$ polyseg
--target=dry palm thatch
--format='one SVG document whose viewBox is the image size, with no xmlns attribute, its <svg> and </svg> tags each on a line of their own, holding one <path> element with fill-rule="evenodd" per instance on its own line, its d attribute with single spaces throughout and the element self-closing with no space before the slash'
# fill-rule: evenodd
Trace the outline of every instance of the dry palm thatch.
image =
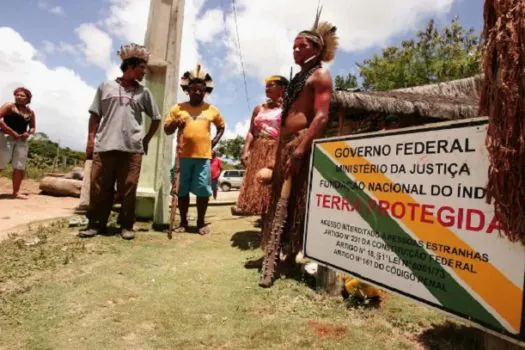
<svg viewBox="0 0 525 350">
<path fill-rule="evenodd" d="M 415 93 L 427 95 L 433 95 L 447 97 L 459 97 L 474 98 L 479 100 L 483 79 L 483 75 L 478 75 L 472 77 L 456 80 L 421 86 L 394 90 L 400 92 Z"/>
<path fill-rule="evenodd" d="M 480 102 L 480 113 L 489 116 L 488 134 L 486 142 L 490 156 L 489 179 L 487 190 L 487 202 L 494 202 L 502 230 L 512 240 L 520 240 L 525 244 L 525 126 L 524 122 L 525 104 L 525 2 L 521 0 L 486 0 L 484 10 L 484 28 L 483 35 L 485 39 L 483 66 L 485 77 Z"/>
<path fill-rule="evenodd" d="M 414 115 L 451 120 L 478 117 L 477 105 L 479 96 L 480 77 L 474 77 L 445 83 L 403 89 L 377 92 L 355 92 L 335 91 L 334 96 L 334 102 L 343 107 L 350 110 L 385 113 L 385 114 Z"/>
</svg>

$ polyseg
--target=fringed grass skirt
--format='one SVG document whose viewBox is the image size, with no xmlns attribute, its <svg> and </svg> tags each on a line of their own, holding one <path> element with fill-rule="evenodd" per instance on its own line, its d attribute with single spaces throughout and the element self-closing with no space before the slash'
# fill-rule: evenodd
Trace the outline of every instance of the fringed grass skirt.
<svg viewBox="0 0 525 350">
<path fill-rule="evenodd" d="M 282 249 L 288 254 L 297 254 L 302 248 L 304 226 L 305 218 L 309 161 L 309 154 L 305 154 L 301 166 L 301 171 L 292 178 L 292 187 L 288 204 L 288 213 L 286 222 L 284 226 L 282 241 Z M 277 154 L 276 168 L 274 169 L 271 188 L 272 192 L 271 199 L 268 206 L 268 210 L 263 225 L 263 234 L 261 246 L 265 248 L 268 242 L 272 227 L 276 209 L 279 202 L 282 186 L 285 180 L 284 175 L 284 167 L 306 135 L 306 130 L 303 130 L 293 135 L 281 139 L 282 144 Z"/>
</svg>

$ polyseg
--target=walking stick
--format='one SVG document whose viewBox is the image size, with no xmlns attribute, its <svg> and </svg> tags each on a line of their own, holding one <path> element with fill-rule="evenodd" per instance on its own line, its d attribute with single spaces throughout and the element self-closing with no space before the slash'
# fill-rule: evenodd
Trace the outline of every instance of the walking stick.
<svg viewBox="0 0 525 350">
<path fill-rule="evenodd" d="M 265 255 L 262 268 L 259 285 L 262 287 L 269 287 L 273 284 L 273 280 L 277 267 L 281 249 L 281 239 L 288 212 L 288 203 L 291 190 L 292 180 L 290 176 L 284 182 L 281 190 L 281 194 L 277 204 L 274 217 L 271 223 L 271 228 L 269 240 L 265 251 Z"/>
<path fill-rule="evenodd" d="M 180 180 L 180 151 L 181 147 L 182 131 L 178 129 L 177 138 L 177 143 L 175 155 L 175 171 L 172 180 L 172 186 L 171 193 L 172 199 L 171 203 L 170 220 L 169 228 L 168 233 L 168 239 L 172 239 L 173 230 L 175 229 L 177 208 L 178 206 L 178 196 Z"/>
</svg>

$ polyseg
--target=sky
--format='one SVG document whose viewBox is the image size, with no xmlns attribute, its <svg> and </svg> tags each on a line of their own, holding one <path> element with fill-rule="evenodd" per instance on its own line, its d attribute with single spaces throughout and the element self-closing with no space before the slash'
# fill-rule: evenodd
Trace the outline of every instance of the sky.
<svg viewBox="0 0 525 350">
<path fill-rule="evenodd" d="M 143 44 L 147 23 L 150 0 L 0 0 L 0 104 L 11 101 L 14 87 L 27 86 L 33 93 L 32 107 L 37 114 L 37 130 L 45 133 L 62 145 L 78 150 L 85 149 L 89 116 L 88 109 L 98 85 L 105 80 L 114 79 L 120 75 L 117 51 L 120 46 L 132 42 Z M 288 76 L 292 66 L 297 73 L 298 67 L 293 65 L 292 48 L 293 39 L 300 30 L 309 29 L 313 22 L 318 0 L 185 0 L 180 72 L 192 69 L 199 63 L 214 77 L 215 89 L 208 101 L 219 108 L 228 124 L 225 137 L 246 136 L 252 109 L 264 100 L 264 77 L 277 74 Z M 474 27 L 478 33 L 483 27 L 482 9 L 484 0 L 322 0 L 323 7 L 322 20 L 328 20 L 337 26 L 340 43 L 336 59 L 328 66 L 333 76 L 358 72 L 355 63 L 360 63 L 366 58 L 379 53 L 385 46 L 398 44 L 405 39 L 411 38 L 432 18 L 441 28 L 457 15 L 465 27 Z M 179 87 L 172 87 L 177 90 L 179 102 L 186 98 Z"/>
</svg>

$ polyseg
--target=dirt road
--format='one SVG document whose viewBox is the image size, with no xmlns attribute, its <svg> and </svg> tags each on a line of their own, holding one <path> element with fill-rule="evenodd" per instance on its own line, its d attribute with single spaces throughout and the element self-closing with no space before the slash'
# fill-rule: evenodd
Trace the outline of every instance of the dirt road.
<svg viewBox="0 0 525 350">
<path fill-rule="evenodd" d="M 21 192 L 27 199 L 11 199 L 10 195 L 12 191 L 11 180 L 0 176 L 0 240 L 7 237 L 9 233 L 21 231 L 27 228 L 28 224 L 32 222 L 39 221 L 61 217 L 66 217 L 74 215 L 74 209 L 78 204 L 79 199 L 70 197 L 54 197 L 40 194 L 38 182 L 33 180 L 23 180 Z M 223 202 L 235 202 L 238 195 L 238 191 L 233 191 L 229 192 L 219 192 L 217 200 L 210 199 L 210 204 L 214 204 Z M 192 204 L 196 201 L 192 195 Z"/>
<path fill-rule="evenodd" d="M 10 194 L 12 193 L 11 180 L 0 176 L 0 240 L 8 236 L 9 233 L 25 229 L 28 223 L 38 221 L 60 217 L 66 217 L 74 214 L 74 209 L 78 204 L 79 198 L 63 197 L 56 197 L 41 195 L 38 186 L 38 182 L 33 180 L 23 180 L 21 192 L 26 198 L 24 199 L 11 199 Z"/>
</svg>

